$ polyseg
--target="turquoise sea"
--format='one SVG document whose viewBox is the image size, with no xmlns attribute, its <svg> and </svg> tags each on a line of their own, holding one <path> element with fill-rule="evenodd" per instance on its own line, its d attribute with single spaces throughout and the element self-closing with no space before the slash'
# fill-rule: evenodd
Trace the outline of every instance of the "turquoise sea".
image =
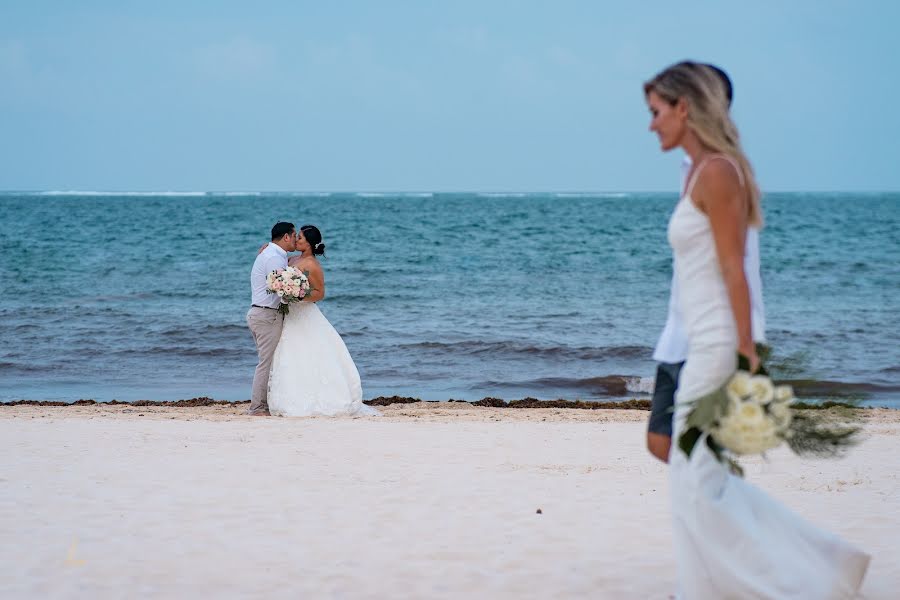
<svg viewBox="0 0 900 600">
<path fill-rule="evenodd" d="M 247 400 L 255 361 L 254 345 L 244 320 L 249 303 L 249 269 L 273 222 L 281 220 L 319 225 L 327 245 L 326 272 L 328 297 L 319 305 L 345 340 L 359 368 L 366 397 L 397 394 L 432 399 L 522 398 L 617 399 L 647 396 L 654 371 L 651 351 L 665 319 L 672 258 L 665 237 L 666 221 L 677 199 L 674 194 L 278 193 L 7 193 L 0 195 L 0 401 L 24 399 L 166 400 L 206 396 L 229 400 Z M 860 398 L 864 403 L 900 407 L 900 193 L 772 193 L 763 199 L 767 223 L 760 239 L 773 374 L 794 383 L 801 398 Z"/>
</svg>

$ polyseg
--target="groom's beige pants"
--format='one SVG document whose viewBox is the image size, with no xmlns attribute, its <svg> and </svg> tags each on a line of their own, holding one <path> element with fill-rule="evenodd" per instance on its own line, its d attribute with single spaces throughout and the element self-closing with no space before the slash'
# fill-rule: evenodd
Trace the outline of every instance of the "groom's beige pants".
<svg viewBox="0 0 900 600">
<path fill-rule="evenodd" d="M 275 350 L 277 346 L 281 335 L 283 324 L 283 315 L 275 309 L 262 308 L 253 306 L 247 313 L 247 323 L 256 343 L 259 359 L 253 381 L 249 413 L 268 411 L 267 396 L 269 376 Z"/>
</svg>

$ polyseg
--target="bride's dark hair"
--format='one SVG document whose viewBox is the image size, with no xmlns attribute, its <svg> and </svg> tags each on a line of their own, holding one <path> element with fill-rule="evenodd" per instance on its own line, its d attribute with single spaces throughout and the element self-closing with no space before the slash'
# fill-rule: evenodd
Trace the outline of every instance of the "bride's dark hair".
<svg viewBox="0 0 900 600">
<path fill-rule="evenodd" d="M 304 237 L 311 247 L 314 255 L 325 255 L 325 245 L 322 241 L 322 236 L 318 228 L 312 225 L 304 225 L 299 228 Z"/>
</svg>

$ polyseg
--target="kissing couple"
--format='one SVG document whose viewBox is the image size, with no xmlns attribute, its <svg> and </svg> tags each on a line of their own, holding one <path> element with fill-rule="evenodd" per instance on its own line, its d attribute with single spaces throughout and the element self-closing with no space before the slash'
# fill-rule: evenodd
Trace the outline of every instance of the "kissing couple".
<svg viewBox="0 0 900 600">
<path fill-rule="evenodd" d="M 359 373 L 342 339 L 316 305 L 325 295 L 325 278 L 318 258 L 326 253 L 320 230 L 312 225 L 304 225 L 297 231 L 291 222 L 278 222 L 271 229 L 271 241 L 260 250 L 251 270 L 252 305 L 247 314 L 247 322 L 256 344 L 259 359 L 254 375 L 249 413 L 254 416 L 377 415 L 378 411 L 362 403 L 362 391 Z M 279 295 L 268 290 L 266 277 L 271 273 L 289 266 L 306 273 L 311 287 L 310 293 L 299 302 L 293 303 L 287 315 L 278 310 L 281 302 Z M 288 252 L 300 252 L 289 257 Z"/>
</svg>

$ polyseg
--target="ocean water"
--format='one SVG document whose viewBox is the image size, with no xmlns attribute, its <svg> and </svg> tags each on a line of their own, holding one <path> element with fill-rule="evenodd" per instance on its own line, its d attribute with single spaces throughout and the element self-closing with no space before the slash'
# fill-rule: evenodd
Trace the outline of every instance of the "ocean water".
<svg viewBox="0 0 900 600">
<path fill-rule="evenodd" d="M 674 194 L 382 194 L 198 193 L 194 194 L 0 193 L 0 402 L 21 399 L 163 400 L 207 396 L 229 400 L 248 399 L 256 352 L 244 319 L 250 302 L 249 271 L 257 251 L 278 219 L 318 225 L 325 237 L 327 297 L 319 306 L 344 338 L 361 372 L 365 396 L 408 395 L 429 399 L 521 398 L 622 399 L 647 396 L 654 371 L 652 348 L 665 320 L 672 259 L 665 235 L 667 219 L 677 199 Z M 763 201 L 767 223 L 760 239 L 773 374 L 795 383 L 799 396 L 812 399 L 853 398 L 868 404 L 900 407 L 900 292 L 900 193 L 868 194 L 768 194 Z"/>
</svg>

